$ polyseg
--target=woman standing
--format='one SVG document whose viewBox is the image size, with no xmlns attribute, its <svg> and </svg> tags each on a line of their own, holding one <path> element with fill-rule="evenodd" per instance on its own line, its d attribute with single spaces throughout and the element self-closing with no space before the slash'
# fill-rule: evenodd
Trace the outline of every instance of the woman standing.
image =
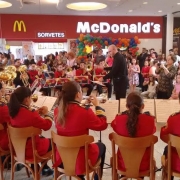
<svg viewBox="0 0 180 180">
<path fill-rule="evenodd" d="M 176 57 L 174 55 L 170 55 L 167 57 L 167 61 L 166 65 L 162 64 L 160 66 L 156 65 L 156 74 L 159 74 L 157 90 L 157 99 L 169 99 L 172 93 L 173 87 L 173 80 L 175 76 L 176 72 L 176 67 L 175 69 L 174 62 L 176 61 Z"/>
<path fill-rule="evenodd" d="M 59 108 L 56 108 L 54 112 L 55 116 L 55 122 L 58 134 L 62 136 L 78 136 L 86 134 L 89 134 L 89 130 L 101 131 L 107 128 L 106 116 L 104 115 L 104 111 L 99 105 L 99 103 L 95 96 L 89 99 L 96 108 L 96 114 L 94 114 L 92 110 L 88 108 L 81 107 L 80 103 L 82 100 L 82 91 L 80 85 L 74 81 L 71 81 L 64 84 L 61 92 Z M 89 158 L 93 166 L 97 162 L 100 157 L 101 159 L 101 171 L 103 170 L 103 166 L 105 158 L 105 154 L 106 148 L 104 144 L 100 142 L 96 143 L 90 144 L 88 149 L 89 153 Z M 85 163 L 84 148 L 82 147 L 79 152 L 76 163 L 76 174 L 83 180 L 84 180 L 84 175 L 82 175 L 85 171 Z M 57 153 L 55 166 L 62 166 L 62 162 L 59 155 Z M 97 174 L 94 178 L 97 179 Z"/>
</svg>

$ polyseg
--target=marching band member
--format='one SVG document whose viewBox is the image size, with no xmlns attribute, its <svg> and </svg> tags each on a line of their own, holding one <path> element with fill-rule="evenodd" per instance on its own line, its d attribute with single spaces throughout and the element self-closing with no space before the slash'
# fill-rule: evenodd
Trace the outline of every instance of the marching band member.
<svg viewBox="0 0 180 180">
<path fill-rule="evenodd" d="M 76 76 L 88 76 L 90 78 L 93 76 L 90 74 L 91 73 L 87 71 L 85 66 L 85 62 L 83 61 L 81 61 L 80 64 L 80 68 L 76 70 L 75 74 L 76 72 Z M 89 81 L 88 84 L 83 84 L 82 87 L 87 87 L 88 88 L 87 95 L 88 97 L 90 95 L 93 89 L 93 86 Z"/>
<path fill-rule="evenodd" d="M 61 64 L 60 63 L 57 67 L 57 68 L 54 75 L 55 78 L 62 78 L 66 77 L 66 76 L 63 65 Z"/>
<path fill-rule="evenodd" d="M 0 123 L 4 126 L 4 130 L 1 130 L 0 133 L 0 147 L 4 150 L 8 150 L 9 148 L 8 144 L 9 144 L 7 132 L 7 123 L 9 123 L 11 118 L 10 119 L 8 108 L 4 101 L 3 100 L 2 96 L 4 95 L 5 91 L 3 87 L 3 85 L 4 84 L 0 83 Z"/>
<path fill-rule="evenodd" d="M 20 59 L 15 59 L 14 62 L 14 66 L 16 67 L 17 71 L 16 72 L 17 76 L 16 77 L 13 81 L 13 85 L 14 83 L 15 87 L 20 86 L 26 86 L 30 84 L 31 84 L 32 81 L 31 80 L 29 77 L 28 73 L 26 73 L 26 72 L 22 74 L 18 69 L 20 68 L 21 64 L 21 63 Z M 25 84 L 24 81 L 28 82 Z"/>
<path fill-rule="evenodd" d="M 18 87 L 11 95 L 9 105 L 9 110 L 11 118 L 11 126 L 19 128 L 30 127 L 32 126 L 36 128 L 42 129 L 46 131 L 50 129 L 52 125 L 52 119 L 47 115 L 48 111 L 47 107 L 43 106 L 39 110 L 35 111 L 30 109 L 31 101 L 31 92 L 29 88 L 25 87 Z M 38 135 L 35 137 L 35 141 L 37 149 L 38 154 L 41 156 L 45 154 L 50 151 L 51 151 L 51 140 Z M 26 158 L 32 159 L 33 156 L 32 141 L 31 139 L 28 139 L 26 145 L 26 152 L 25 154 Z M 42 171 L 43 176 L 44 175 L 50 175 L 54 172 L 46 165 L 45 165 Z M 40 117 L 44 115 L 44 118 Z"/>
<path fill-rule="evenodd" d="M 33 82 L 38 78 L 36 78 L 38 74 L 38 71 L 36 69 L 36 65 L 35 64 L 31 64 L 29 68 L 29 69 L 28 73 L 33 84 Z"/>
<path fill-rule="evenodd" d="M 82 91 L 80 86 L 76 81 L 71 81 L 64 84 L 62 90 L 61 96 L 59 99 L 59 107 L 55 109 L 54 114 L 55 119 L 55 123 L 57 130 L 57 134 L 63 136 L 78 136 L 88 134 L 90 129 L 98 131 L 106 130 L 107 126 L 106 118 L 104 114 L 104 110 L 99 106 L 99 103 L 96 97 L 90 98 L 90 100 L 96 108 L 96 114 L 94 114 L 91 108 L 85 108 L 81 107 L 80 103 L 82 100 Z M 105 155 L 106 148 L 104 144 L 100 142 L 96 143 L 89 144 L 88 150 L 89 158 L 93 166 L 97 162 L 98 158 L 101 158 L 101 171 L 102 173 Z M 85 180 L 84 175 L 80 175 L 85 172 L 85 168 L 84 148 L 81 148 L 78 155 L 76 163 L 76 174 L 81 178 L 79 179 Z M 56 162 L 53 166 L 62 166 L 62 162 L 59 154 L 57 151 Z M 97 176 L 95 174 L 95 179 L 97 180 Z"/>
<path fill-rule="evenodd" d="M 95 75 L 106 75 L 107 73 L 104 69 L 104 61 L 100 61 L 95 68 Z M 108 99 L 111 99 L 112 89 L 112 85 L 110 81 L 111 80 L 106 80 L 108 81 L 103 84 L 107 87 L 108 91 Z M 97 90 L 99 94 L 102 94 L 102 86 L 97 84 Z"/>
</svg>

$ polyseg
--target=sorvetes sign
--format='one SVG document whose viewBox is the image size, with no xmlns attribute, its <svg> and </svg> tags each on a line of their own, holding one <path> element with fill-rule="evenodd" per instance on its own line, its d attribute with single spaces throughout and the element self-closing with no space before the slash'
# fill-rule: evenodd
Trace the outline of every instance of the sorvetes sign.
<svg viewBox="0 0 180 180">
<path fill-rule="evenodd" d="M 37 38 L 65 38 L 65 32 L 37 32 Z"/>
</svg>

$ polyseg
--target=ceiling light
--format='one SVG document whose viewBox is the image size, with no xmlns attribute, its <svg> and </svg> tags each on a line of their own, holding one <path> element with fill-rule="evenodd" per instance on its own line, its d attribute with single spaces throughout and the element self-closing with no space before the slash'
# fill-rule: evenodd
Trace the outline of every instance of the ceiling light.
<svg viewBox="0 0 180 180">
<path fill-rule="evenodd" d="M 127 12 L 132 12 L 134 10 L 130 10 Z"/>
<path fill-rule="evenodd" d="M 50 3 L 58 3 L 58 0 L 45 0 L 45 2 Z"/>
<path fill-rule="evenodd" d="M 149 3 L 147 2 L 143 2 L 144 5 Z"/>
<path fill-rule="evenodd" d="M 67 8 L 74 10 L 82 11 L 97 10 L 106 8 L 107 6 L 106 4 L 95 2 L 77 2 L 75 3 L 71 3 L 66 5 Z"/>
<path fill-rule="evenodd" d="M 8 2 L 4 1 L 2 1 L 0 0 L 0 8 L 7 8 L 12 6 L 12 4 Z"/>
<path fill-rule="evenodd" d="M 163 11 L 161 10 L 157 11 L 160 13 Z"/>
<path fill-rule="evenodd" d="M 177 5 L 180 5 L 180 3 L 177 3 Z"/>
</svg>

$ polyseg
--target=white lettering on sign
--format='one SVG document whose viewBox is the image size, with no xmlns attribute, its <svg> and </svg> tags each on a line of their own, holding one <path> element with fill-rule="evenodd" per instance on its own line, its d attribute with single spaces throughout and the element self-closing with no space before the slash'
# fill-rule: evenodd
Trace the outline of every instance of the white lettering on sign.
<svg viewBox="0 0 180 180">
<path fill-rule="evenodd" d="M 78 22 L 77 27 L 77 33 L 107 33 L 111 31 L 111 32 L 116 33 L 151 33 L 151 28 L 153 28 L 153 32 L 156 33 L 160 33 L 161 29 L 161 28 L 160 24 L 156 24 L 153 22 L 148 22 L 143 24 L 140 22 L 139 22 L 136 24 L 129 24 L 131 25 L 125 24 L 114 24 L 110 25 L 109 23 L 105 22 L 101 22 L 98 24 L 92 24 L 92 25 L 88 22 Z"/>
<path fill-rule="evenodd" d="M 38 32 L 37 35 L 38 38 L 64 38 L 65 37 L 65 33 L 63 32 Z"/>
</svg>

